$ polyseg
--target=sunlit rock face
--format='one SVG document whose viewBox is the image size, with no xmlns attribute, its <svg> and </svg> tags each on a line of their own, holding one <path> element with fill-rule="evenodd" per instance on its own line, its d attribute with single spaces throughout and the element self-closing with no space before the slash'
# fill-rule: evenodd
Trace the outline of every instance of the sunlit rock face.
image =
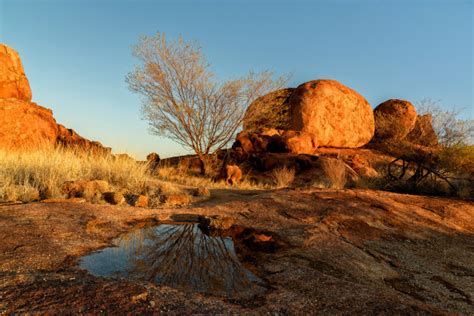
<svg viewBox="0 0 474 316">
<path fill-rule="evenodd" d="M 79 265 L 93 275 L 109 277 L 121 277 L 150 282 L 170 286 L 188 292 L 198 292 L 234 298 L 250 298 L 265 291 L 262 281 L 248 270 L 244 268 L 237 258 L 232 238 L 228 237 L 211 236 L 203 232 L 198 224 L 189 224 L 171 225 L 163 224 L 158 226 L 136 230 L 123 236 L 116 241 L 117 247 L 107 248 L 82 258 Z"/>
<path fill-rule="evenodd" d="M 5 45 L 0 43 L 0 98 L 13 98 L 26 101 L 31 101 L 32 97 L 32 94 L 28 80 L 26 76 L 18 53 L 13 49 Z"/>
<path fill-rule="evenodd" d="M 85 151 L 103 154 L 110 153 L 110 148 L 103 147 L 100 143 L 86 139 L 77 134 L 74 130 L 68 129 L 57 123 L 51 110 L 35 103 L 31 102 L 32 94 L 29 83 L 24 71 L 19 55 L 16 51 L 4 44 L 0 44 L 0 149 L 15 150 L 35 150 L 39 148 L 52 148 L 57 145 L 81 149 Z"/>
<path fill-rule="evenodd" d="M 29 149 L 34 149 L 47 146 L 54 147 L 58 133 L 57 125 L 51 110 L 45 108 L 33 103 L 18 99 L 9 98 L 5 99 L 0 98 L 0 148 L 11 150 L 20 148 Z"/>
<path fill-rule="evenodd" d="M 257 152 L 285 152 L 295 154 L 313 154 L 318 147 L 332 147 L 355 148 L 362 147 L 372 139 L 375 130 L 373 110 L 365 98 L 352 89 L 334 80 L 314 80 L 299 85 L 296 89 L 292 88 L 277 90 L 259 98 L 249 106 L 246 112 L 243 125 L 244 129 L 237 137 L 233 147 L 239 156 L 247 156 Z M 266 115 L 261 115 L 262 110 Z"/>
<path fill-rule="evenodd" d="M 415 126 L 417 115 L 415 108 L 409 101 L 396 99 L 390 99 L 378 105 L 374 110 L 375 124 L 375 139 L 380 140 L 388 140 L 392 141 L 401 140 L 405 138 Z"/>
<path fill-rule="evenodd" d="M 290 116 L 289 129 L 302 132 L 311 136 L 317 146 L 355 148 L 360 147 L 366 144 L 372 139 L 374 132 L 374 120 L 372 108 L 365 98 L 352 89 L 334 80 L 314 80 L 302 84 L 294 90 L 289 100 Z"/>
</svg>

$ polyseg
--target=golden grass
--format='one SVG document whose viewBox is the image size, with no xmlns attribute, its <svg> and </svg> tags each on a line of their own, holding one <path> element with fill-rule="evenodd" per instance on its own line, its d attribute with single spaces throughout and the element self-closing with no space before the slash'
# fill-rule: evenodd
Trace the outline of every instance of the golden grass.
<svg viewBox="0 0 474 316">
<path fill-rule="evenodd" d="M 70 149 L 57 148 L 55 149 L 42 149 L 26 152 L 16 152 L 0 150 L 0 201 L 19 201 L 26 202 L 39 199 L 62 197 L 61 187 L 65 181 L 88 180 L 105 180 L 114 188 L 121 188 L 133 193 L 141 193 L 145 188 L 146 182 L 149 177 L 146 165 L 137 163 L 133 160 L 123 159 L 117 159 L 112 155 L 94 155 Z"/>
<path fill-rule="evenodd" d="M 277 188 L 285 188 L 289 186 L 294 182 L 295 176 L 295 170 L 284 166 L 284 167 L 273 170 L 272 175 L 274 181 Z"/>
<path fill-rule="evenodd" d="M 195 174 L 183 172 L 183 171 L 176 167 L 170 166 L 162 166 L 157 169 L 155 175 L 158 179 L 186 186 L 195 187 L 202 187 L 219 189 L 228 188 L 247 190 L 267 190 L 275 188 L 270 184 L 253 181 L 245 177 L 241 182 L 232 186 L 228 185 L 224 180 L 213 181 L 212 177 L 206 176 L 202 176 Z"/>
</svg>

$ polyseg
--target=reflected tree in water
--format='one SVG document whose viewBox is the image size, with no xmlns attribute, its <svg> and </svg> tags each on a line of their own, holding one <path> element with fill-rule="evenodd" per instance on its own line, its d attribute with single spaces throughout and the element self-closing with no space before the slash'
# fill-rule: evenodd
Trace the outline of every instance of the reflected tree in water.
<svg viewBox="0 0 474 316">
<path fill-rule="evenodd" d="M 127 274 L 134 278 L 150 281 L 188 291 L 195 291 L 233 297 L 251 295 L 261 291 L 260 280 L 241 265 L 236 255 L 233 243 L 231 238 L 209 236 L 203 233 L 197 224 L 184 224 L 182 225 L 161 225 L 157 227 L 143 229 L 139 235 L 121 240 L 121 247 L 128 244 L 129 250 Z"/>
</svg>

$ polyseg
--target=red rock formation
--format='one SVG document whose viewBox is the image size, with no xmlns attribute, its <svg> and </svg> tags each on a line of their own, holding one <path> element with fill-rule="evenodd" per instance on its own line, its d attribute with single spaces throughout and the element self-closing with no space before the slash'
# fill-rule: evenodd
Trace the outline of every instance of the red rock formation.
<svg viewBox="0 0 474 316">
<path fill-rule="evenodd" d="M 31 101 L 32 97 L 32 93 L 19 56 L 15 50 L 5 45 L 0 44 L 0 98 L 14 98 L 26 101 Z"/>
<path fill-rule="evenodd" d="M 17 52 L 4 44 L 0 44 L 0 148 L 21 150 L 36 149 L 40 147 L 52 147 L 56 145 L 61 145 L 67 147 L 79 148 L 83 150 L 99 153 L 110 153 L 110 148 L 103 147 L 99 142 L 91 141 L 84 138 L 79 135 L 73 130 L 56 123 L 51 110 L 43 107 L 31 102 L 32 95 L 29 84 L 23 69 L 20 58 Z"/>
<path fill-rule="evenodd" d="M 390 141 L 396 141 L 404 139 L 411 132 L 414 127 L 416 122 L 417 114 L 414 106 L 408 101 L 395 99 L 391 99 L 384 102 L 377 106 L 374 111 L 375 123 L 375 133 L 374 140 Z"/>
<path fill-rule="evenodd" d="M 372 139 L 374 131 L 374 120 L 372 108 L 368 102 L 358 93 L 334 80 L 315 80 L 304 83 L 298 86 L 291 96 L 289 101 L 290 113 L 290 120 L 289 129 L 303 132 L 311 136 L 314 142 L 319 146 L 338 147 L 355 148 L 363 146 Z"/>
<path fill-rule="evenodd" d="M 426 114 L 417 117 L 415 125 L 411 132 L 407 135 L 406 139 L 410 142 L 421 145 L 426 146 L 434 146 L 438 145 L 438 139 L 432 125 L 432 117 L 430 114 Z"/>
<path fill-rule="evenodd" d="M 51 110 L 41 107 L 34 103 L 12 98 L 4 99 L 0 98 L 0 148 L 11 149 L 36 149 L 45 146 L 53 146 L 56 142 L 58 131 L 57 125 Z"/>
<path fill-rule="evenodd" d="M 58 130 L 58 134 L 56 140 L 56 144 L 62 146 L 71 148 L 75 148 L 86 151 L 101 154 L 106 154 L 111 152 L 111 149 L 103 146 L 100 142 L 95 141 L 91 141 L 82 137 L 78 134 L 72 129 L 68 129 L 59 123 L 57 126 Z"/>
</svg>

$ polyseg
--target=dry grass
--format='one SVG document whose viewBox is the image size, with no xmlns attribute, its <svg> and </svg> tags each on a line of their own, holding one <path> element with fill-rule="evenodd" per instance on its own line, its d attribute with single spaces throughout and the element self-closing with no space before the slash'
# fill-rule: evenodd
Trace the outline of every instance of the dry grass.
<svg viewBox="0 0 474 316">
<path fill-rule="evenodd" d="M 284 167 L 273 170 L 272 175 L 272 177 L 274 181 L 277 188 L 285 188 L 289 186 L 294 182 L 295 176 L 295 170 L 284 166 Z"/>
<path fill-rule="evenodd" d="M 202 176 L 195 174 L 190 173 L 186 173 L 177 167 L 171 166 L 162 166 L 156 170 L 155 176 L 161 180 L 179 184 L 184 186 L 195 187 L 201 187 L 221 189 L 230 187 L 224 180 L 213 181 L 212 177 L 206 176 Z M 274 188 L 269 184 L 257 182 L 251 180 L 244 176 L 244 179 L 239 183 L 231 187 L 234 188 L 232 189 L 253 190 L 266 190 Z"/>
<path fill-rule="evenodd" d="M 312 185 L 313 187 L 322 188 L 342 189 L 346 186 L 347 178 L 346 165 L 342 160 L 334 158 L 327 158 L 323 159 L 319 159 L 320 169 L 320 175 L 313 181 Z"/>
<path fill-rule="evenodd" d="M 114 188 L 124 189 L 133 193 L 140 193 L 144 190 L 148 176 L 147 167 L 132 160 L 124 159 L 116 159 L 111 155 L 99 156 L 62 148 L 50 150 L 46 149 L 27 152 L 16 152 L 0 151 L 0 201 L 19 201 L 26 202 L 39 199 L 62 197 L 61 187 L 65 181 L 86 180 L 105 180 Z"/>
</svg>

